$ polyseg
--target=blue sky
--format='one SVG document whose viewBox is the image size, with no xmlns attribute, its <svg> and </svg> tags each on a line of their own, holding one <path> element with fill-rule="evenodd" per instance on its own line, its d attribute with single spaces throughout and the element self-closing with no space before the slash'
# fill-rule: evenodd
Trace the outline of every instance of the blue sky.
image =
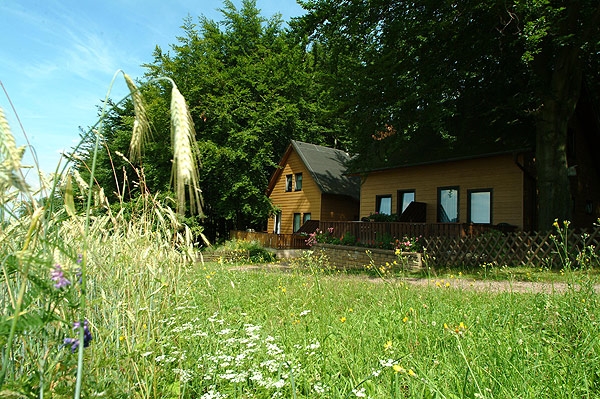
<svg viewBox="0 0 600 399">
<path fill-rule="evenodd" d="M 115 72 L 120 68 L 135 79 L 142 76 L 144 71 L 141 65 L 152 61 L 152 54 L 157 44 L 165 51 L 181 36 L 183 19 L 189 15 L 195 19 L 201 15 L 216 21 L 222 20 L 222 14 L 217 10 L 224 4 L 220 1 L 198 0 L 105 0 L 101 1 L 81 0 L 0 0 L 0 79 L 14 106 L 26 133 L 37 154 L 43 172 L 53 172 L 59 161 L 61 152 L 70 150 L 79 140 L 79 127 L 89 127 L 97 121 L 97 107 L 106 95 Z M 256 0 L 263 17 L 269 18 L 278 12 L 286 22 L 292 17 L 303 14 L 303 9 L 293 0 Z M 0 105 L 4 110 L 14 135 L 20 145 L 25 143 L 17 120 L 4 91 L 0 89 Z M 119 100 L 128 92 L 123 79 L 119 77 L 110 94 L 112 99 Z M 233 0 L 239 9 L 242 0 Z M 32 164 L 31 158 L 26 158 L 25 163 Z"/>
</svg>

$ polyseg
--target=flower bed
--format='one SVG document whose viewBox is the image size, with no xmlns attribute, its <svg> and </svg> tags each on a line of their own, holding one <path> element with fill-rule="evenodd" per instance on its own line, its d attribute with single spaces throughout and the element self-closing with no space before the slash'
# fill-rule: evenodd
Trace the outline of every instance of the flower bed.
<svg viewBox="0 0 600 399">
<path fill-rule="evenodd" d="M 418 252 L 402 252 L 398 250 L 387 250 L 375 248 L 369 248 L 353 246 L 328 244 L 324 243 L 316 243 L 311 246 L 315 250 L 324 252 L 328 256 L 330 265 L 335 268 L 345 270 L 359 270 L 371 267 L 377 267 L 386 266 L 391 269 L 399 270 L 403 268 L 406 270 L 414 270 L 422 268 L 422 254 Z"/>
</svg>

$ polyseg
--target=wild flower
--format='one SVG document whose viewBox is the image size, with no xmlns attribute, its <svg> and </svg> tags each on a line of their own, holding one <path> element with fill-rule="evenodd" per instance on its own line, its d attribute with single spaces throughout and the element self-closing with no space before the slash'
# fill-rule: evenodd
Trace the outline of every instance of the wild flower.
<svg viewBox="0 0 600 399">
<path fill-rule="evenodd" d="M 92 335 L 89 329 L 89 324 L 87 320 L 84 320 L 83 326 L 84 334 L 84 342 L 83 344 L 84 348 L 89 346 L 92 340 Z M 64 347 L 69 346 L 71 347 L 71 352 L 75 352 L 78 348 L 80 342 L 78 338 L 65 338 L 63 344 Z M 73 330 L 78 331 L 81 326 L 81 322 L 73 322 Z"/>
<path fill-rule="evenodd" d="M 56 289 L 60 289 L 66 287 L 72 283 L 64 276 L 64 273 L 60 264 L 56 264 L 55 263 L 54 268 L 51 272 L 51 280 L 55 282 L 54 286 Z"/>
<path fill-rule="evenodd" d="M 357 388 L 352 390 L 352 392 L 355 396 L 356 397 L 366 397 L 366 389 L 363 387 L 359 388 Z"/>
</svg>

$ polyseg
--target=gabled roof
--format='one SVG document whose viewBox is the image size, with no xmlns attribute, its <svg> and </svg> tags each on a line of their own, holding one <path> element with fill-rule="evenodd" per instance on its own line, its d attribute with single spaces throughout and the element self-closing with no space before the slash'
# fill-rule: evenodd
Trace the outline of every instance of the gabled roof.
<svg viewBox="0 0 600 399">
<path fill-rule="evenodd" d="M 351 157 L 344 151 L 318 145 L 292 140 L 281 160 L 277 169 L 271 178 L 267 191 L 267 195 L 270 195 L 292 151 L 296 151 L 318 187 L 323 194 L 328 194 L 349 196 L 357 200 L 360 198 L 360 178 L 355 176 L 350 176 L 346 175 L 346 163 Z"/>
</svg>

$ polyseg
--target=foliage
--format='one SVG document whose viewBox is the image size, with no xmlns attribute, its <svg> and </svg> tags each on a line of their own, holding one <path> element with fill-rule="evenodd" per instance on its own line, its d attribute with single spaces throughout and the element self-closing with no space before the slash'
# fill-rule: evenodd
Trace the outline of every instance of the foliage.
<svg viewBox="0 0 600 399">
<path fill-rule="evenodd" d="M 229 259 L 233 263 L 237 263 L 242 260 L 249 263 L 268 263 L 276 260 L 275 254 L 262 246 L 258 241 L 248 240 L 238 240 L 234 239 L 225 242 L 221 245 L 217 247 L 209 249 L 205 251 L 208 254 L 213 254 L 218 255 L 219 253 L 228 254 L 224 259 Z M 231 256 L 236 253 L 240 254 L 240 256 Z"/>
<path fill-rule="evenodd" d="M 393 222 L 397 221 L 397 214 L 388 214 L 376 212 L 375 213 L 371 213 L 367 218 L 371 221 L 376 222 Z"/>
</svg>

